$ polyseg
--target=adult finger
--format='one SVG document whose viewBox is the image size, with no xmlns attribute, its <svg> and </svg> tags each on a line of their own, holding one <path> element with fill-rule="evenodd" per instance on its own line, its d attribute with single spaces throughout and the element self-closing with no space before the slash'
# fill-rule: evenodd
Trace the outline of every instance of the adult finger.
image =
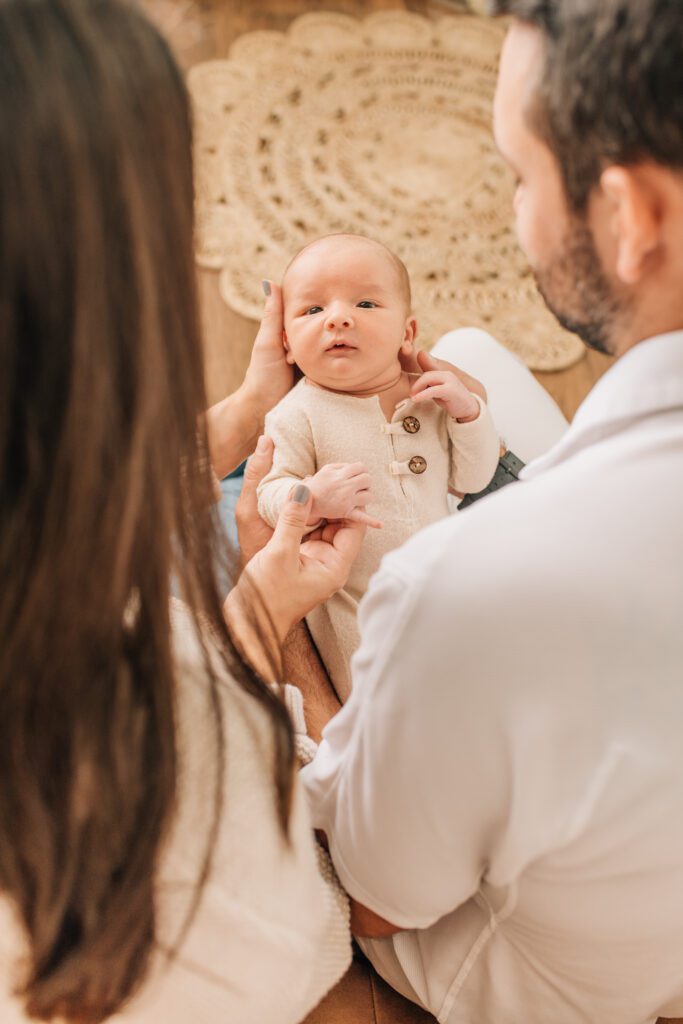
<svg viewBox="0 0 683 1024">
<path fill-rule="evenodd" d="M 265 296 L 264 308 L 254 345 L 263 351 L 271 349 L 274 355 L 281 356 L 283 352 L 283 304 L 281 287 L 272 281 L 264 281 L 263 285 Z"/>
<path fill-rule="evenodd" d="M 257 444 L 256 450 L 249 460 L 245 470 L 241 494 L 236 504 L 235 513 L 240 550 L 245 564 L 266 544 L 272 534 L 272 530 L 261 518 L 258 511 L 257 487 L 272 466 L 274 447 L 271 439 L 261 436 Z"/>
<path fill-rule="evenodd" d="M 355 522 L 347 518 L 327 523 L 323 530 L 321 539 L 316 541 L 305 540 L 301 547 L 301 555 L 324 571 L 324 576 L 331 593 L 343 586 L 348 578 L 352 566 L 358 554 L 367 530 L 366 524 Z"/>
<path fill-rule="evenodd" d="M 315 538 L 322 541 L 329 546 L 334 546 L 335 538 L 339 532 L 345 529 L 362 529 L 361 542 L 365 532 L 364 526 L 360 524 L 352 526 L 347 519 L 341 519 L 327 521 L 319 530 L 306 536 L 306 540 L 303 546 L 306 547 L 308 541 Z"/>
<path fill-rule="evenodd" d="M 359 551 L 366 532 L 366 524 L 346 520 L 339 527 L 331 539 L 332 544 L 342 557 L 349 570 Z"/>
<path fill-rule="evenodd" d="M 309 487 L 300 483 L 293 488 L 287 501 L 281 511 L 274 532 L 271 546 L 290 561 L 298 558 L 301 542 L 304 535 L 312 503 L 312 494 Z"/>
<path fill-rule="evenodd" d="M 429 353 L 423 350 L 416 353 L 416 358 L 419 368 L 422 372 L 425 372 L 439 368 L 439 363 L 443 363 L 446 361 L 438 360 Z"/>
<path fill-rule="evenodd" d="M 244 473 L 242 494 L 255 492 L 259 484 L 265 477 L 272 467 L 274 452 L 274 442 L 267 435 L 261 435 L 258 440 L 255 451 L 248 461 Z"/>
<path fill-rule="evenodd" d="M 264 309 L 258 332 L 255 338 L 244 382 L 255 410 L 260 415 L 264 415 L 278 403 L 289 391 L 294 381 L 294 369 L 287 361 L 284 344 L 282 295 L 280 287 L 273 282 L 265 281 L 264 286 L 266 296 Z"/>
<path fill-rule="evenodd" d="M 248 461 L 244 474 L 242 490 L 235 509 L 235 514 L 238 522 L 247 520 L 252 516 L 257 514 L 257 487 L 272 467 L 274 448 L 272 440 L 263 434 L 258 441 L 255 451 Z"/>
<path fill-rule="evenodd" d="M 413 348 L 407 355 L 401 351 L 399 354 L 399 361 L 404 372 L 411 373 L 421 373 L 422 371 L 418 358 L 419 352 Z"/>
</svg>

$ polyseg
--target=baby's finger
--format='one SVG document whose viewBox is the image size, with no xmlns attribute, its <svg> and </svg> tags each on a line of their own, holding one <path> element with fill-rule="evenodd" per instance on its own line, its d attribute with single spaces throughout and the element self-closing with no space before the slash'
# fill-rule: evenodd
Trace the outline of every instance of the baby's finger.
<svg viewBox="0 0 683 1024">
<path fill-rule="evenodd" d="M 371 481 L 370 478 L 370 474 L 366 472 L 353 478 L 351 482 L 355 490 L 360 491 L 369 489 Z"/>
<path fill-rule="evenodd" d="M 426 400 L 445 399 L 452 397 L 452 392 L 447 384 L 443 384 L 441 385 L 428 387 L 418 395 L 414 396 L 414 401 L 418 402 Z"/>
<path fill-rule="evenodd" d="M 344 477 L 348 479 L 357 477 L 362 474 L 368 474 L 368 468 L 366 464 L 358 462 L 356 463 L 347 463 L 344 470 Z"/>
<path fill-rule="evenodd" d="M 372 500 L 371 493 L 369 488 L 365 488 L 357 491 L 354 495 L 354 503 L 359 506 L 365 506 Z"/>
<path fill-rule="evenodd" d="M 443 371 L 432 371 L 424 373 L 411 387 L 411 396 L 418 394 L 427 387 L 436 384 L 445 383 L 450 375 Z"/>
<path fill-rule="evenodd" d="M 461 381 L 468 390 L 482 398 L 483 401 L 487 402 L 487 394 L 486 390 L 481 382 L 463 370 L 449 362 L 435 357 L 423 350 L 419 350 L 416 354 L 416 360 L 421 371 L 431 371 L 436 369 L 440 369 L 451 373 Z"/>
<path fill-rule="evenodd" d="M 347 520 L 365 525 L 377 529 L 382 529 L 383 525 L 382 522 L 371 516 L 359 508 L 354 508 L 346 517 Z"/>
</svg>

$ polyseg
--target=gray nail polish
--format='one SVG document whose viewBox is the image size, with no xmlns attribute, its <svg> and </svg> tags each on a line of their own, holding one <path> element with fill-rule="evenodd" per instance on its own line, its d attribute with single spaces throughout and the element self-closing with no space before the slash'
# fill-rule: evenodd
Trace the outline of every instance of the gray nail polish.
<svg viewBox="0 0 683 1024">
<path fill-rule="evenodd" d="M 296 486 L 292 495 L 292 499 L 295 503 L 302 504 L 306 504 L 310 496 L 310 490 L 305 484 L 300 484 Z"/>
<path fill-rule="evenodd" d="M 271 286 L 269 280 L 263 280 L 262 285 L 263 291 L 266 297 L 270 296 L 271 292 Z"/>
</svg>

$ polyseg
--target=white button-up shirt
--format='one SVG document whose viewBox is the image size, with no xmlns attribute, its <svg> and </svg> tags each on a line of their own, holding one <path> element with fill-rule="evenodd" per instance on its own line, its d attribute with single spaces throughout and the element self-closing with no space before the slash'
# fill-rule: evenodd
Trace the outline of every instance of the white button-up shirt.
<svg viewBox="0 0 683 1024">
<path fill-rule="evenodd" d="M 525 470 L 522 481 L 425 530 L 384 560 L 360 609 L 361 646 L 353 661 L 353 696 L 326 729 L 317 756 L 304 773 L 316 826 L 326 830 L 339 878 L 352 896 L 406 932 L 367 945 L 373 960 L 392 983 L 450 1024 L 645 1024 L 660 1015 L 683 1015 L 683 331 L 644 341 L 626 353 L 595 386 L 559 444 Z"/>
</svg>

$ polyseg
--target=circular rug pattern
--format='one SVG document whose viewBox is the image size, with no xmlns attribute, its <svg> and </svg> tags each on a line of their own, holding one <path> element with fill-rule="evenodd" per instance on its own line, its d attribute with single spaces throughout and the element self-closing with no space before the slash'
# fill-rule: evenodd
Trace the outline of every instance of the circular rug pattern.
<svg viewBox="0 0 683 1024">
<path fill-rule="evenodd" d="M 559 370 L 578 360 L 584 351 L 577 337 L 563 331 L 544 307 L 513 231 L 511 178 L 496 151 L 491 132 L 492 103 L 498 56 L 504 30 L 499 22 L 467 14 L 447 16 L 435 22 L 406 11 L 379 11 L 361 21 L 342 14 L 319 12 L 299 16 L 285 33 L 258 30 L 236 39 L 228 59 L 197 64 L 187 76 L 194 106 L 197 209 L 197 261 L 204 267 L 220 269 L 220 293 L 231 309 L 256 320 L 262 313 L 261 278 L 278 279 L 291 256 L 308 241 L 334 231 L 359 232 L 382 240 L 403 259 L 410 273 L 420 340 L 426 348 L 453 327 L 476 325 L 489 330 L 535 370 Z"/>
</svg>

